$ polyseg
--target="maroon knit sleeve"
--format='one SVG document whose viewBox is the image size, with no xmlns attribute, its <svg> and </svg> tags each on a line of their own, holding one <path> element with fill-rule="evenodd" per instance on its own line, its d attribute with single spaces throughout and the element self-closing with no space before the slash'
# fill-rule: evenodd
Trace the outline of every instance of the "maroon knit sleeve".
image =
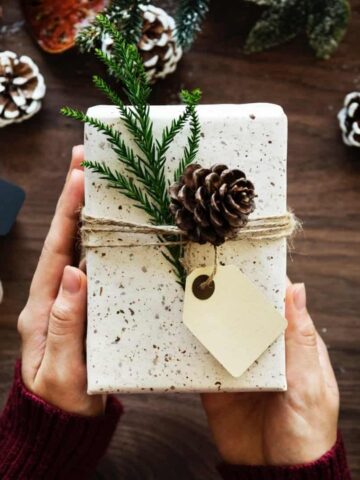
<svg viewBox="0 0 360 480">
<path fill-rule="evenodd" d="M 218 468 L 221 475 L 224 480 L 316 480 L 351 480 L 351 475 L 347 463 L 345 449 L 341 435 L 339 432 L 336 444 L 318 460 L 308 464 L 302 465 L 284 467 L 280 466 L 276 467 L 264 466 L 240 466 L 225 464 L 221 464 Z"/>
<path fill-rule="evenodd" d="M 95 417 L 87 417 L 67 413 L 47 403 L 27 390 L 22 381 L 20 363 L 18 362 L 15 369 L 15 378 L 6 404 L 0 418 L 0 479 L 5 480 L 34 479 L 56 479 L 79 480 L 88 478 L 90 473 L 94 470 L 100 458 L 104 455 L 113 434 L 122 411 L 122 407 L 115 397 L 108 397 L 105 414 Z"/>
</svg>

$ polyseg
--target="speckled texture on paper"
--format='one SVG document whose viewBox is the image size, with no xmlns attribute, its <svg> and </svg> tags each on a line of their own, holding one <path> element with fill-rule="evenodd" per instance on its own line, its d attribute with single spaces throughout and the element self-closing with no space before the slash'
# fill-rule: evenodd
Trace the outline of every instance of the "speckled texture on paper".
<svg viewBox="0 0 360 480">
<path fill-rule="evenodd" d="M 257 390 L 286 390 L 284 338 L 280 336 L 239 379 L 232 377 L 192 335 L 182 323 L 182 308 L 183 292 L 159 247 L 138 246 L 133 248 L 113 248 L 99 247 L 87 250 L 88 296 L 87 365 L 89 393 L 110 392 L 189 392 Z M 202 129 L 201 143 L 197 161 L 205 166 L 222 163 L 242 169 L 254 183 L 257 195 L 256 209 L 251 218 L 281 215 L 286 212 L 286 181 L 287 119 L 281 107 L 270 104 L 248 104 L 244 105 L 205 105 L 198 108 Z M 219 247 L 219 263 L 237 265 L 265 294 L 280 312 L 284 311 L 286 259 L 286 239 L 271 241 L 230 241 Z M 114 217 L 142 223 L 146 222 L 146 214 L 133 206 L 131 201 L 99 179 L 97 174 L 86 171 L 85 209 L 88 215 Z M 122 169 L 105 137 L 90 126 L 85 127 L 85 160 L 105 162 L 113 168 Z M 159 139 L 162 128 L 184 109 L 180 106 L 153 106 L 151 110 L 155 136 Z M 124 133 L 124 138 L 129 138 L 114 106 L 98 106 L 90 109 L 88 114 L 110 124 Z M 169 179 L 177 165 L 188 134 L 188 127 L 177 136 L 168 153 L 166 168 Z M 193 244 L 188 255 L 191 267 L 203 266 L 213 263 L 213 247 Z M 156 237 L 128 234 L 121 235 L 125 243 L 133 242 L 156 241 Z"/>
</svg>

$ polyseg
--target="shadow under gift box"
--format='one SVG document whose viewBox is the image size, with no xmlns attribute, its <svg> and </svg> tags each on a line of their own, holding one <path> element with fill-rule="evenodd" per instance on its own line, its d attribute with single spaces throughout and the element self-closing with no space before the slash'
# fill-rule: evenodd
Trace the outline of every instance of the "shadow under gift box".
<svg viewBox="0 0 360 480">
<path fill-rule="evenodd" d="M 89 393 L 116 392 L 130 393 L 151 392 L 180 392 L 282 390 L 286 389 L 284 336 L 280 336 L 240 378 L 232 377 L 188 330 L 182 320 L 183 298 L 184 292 L 178 284 L 170 265 L 161 253 L 161 247 L 140 245 L 146 242 L 156 242 L 156 235 L 120 233 L 124 244 L 140 243 L 132 247 L 99 247 L 87 249 L 88 301 L 87 360 Z M 241 105 L 200 105 L 198 110 L 202 131 L 199 151 L 196 161 L 205 167 L 218 163 L 226 164 L 230 168 L 240 168 L 254 184 L 257 196 L 256 209 L 250 218 L 256 218 L 283 215 L 286 211 L 287 118 L 281 107 L 271 104 L 257 103 Z M 286 238 L 274 240 L 251 241 L 247 240 L 227 242 L 218 248 L 218 260 L 221 265 L 237 265 L 265 295 L 280 313 L 284 313 L 286 266 Z M 85 213 L 90 216 L 115 218 L 145 224 L 148 216 L 120 192 L 112 188 L 96 174 L 86 170 L 85 181 Z M 85 160 L 104 162 L 110 167 L 124 172 L 124 167 L 117 159 L 104 135 L 87 125 L 85 129 Z M 122 122 L 115 106 L 97 106 L 89 109 L 88 114 L 112 126 L 123 134 L 123 138 L 136 150 L 135 145 Z M 151 106 L 151 115 L 154 125 L 154 137 L 160 139 L 163 128 L 183 111 L 183 106 Z M 171 181 L 187 140 L 189 129 L 188 125 L 175 139 L 167 154 L 166 175 Z M 214 257 L 213 246 L 192 244 L 188 260 L 191 269 L 212 264 Z M 99 243 L 106 244 L 106 237 Z"/>
</svg>

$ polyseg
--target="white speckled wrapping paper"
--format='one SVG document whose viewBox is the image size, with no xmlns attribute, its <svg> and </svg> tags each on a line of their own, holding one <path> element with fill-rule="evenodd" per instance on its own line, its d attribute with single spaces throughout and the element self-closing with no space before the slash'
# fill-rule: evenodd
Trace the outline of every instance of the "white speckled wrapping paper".
<svg viewBox="0 0 360 480">
<path fill-rule="evenodd" d="M 133 248 L 101 247 L 87 250 L 88 301 L 87 360 L 89 393 L 116 392 L 132 393 L 147 392 L 187 392 L 265 390 L 286 390 L 284 337 L 279 337 L 240 378 L 233 378 L 193 336 L 182 323 L 182 309 L 183 293 L 159 247 L 138 246 Z M 281 215 L 286 212 L 287 117 L 278 105 L 257 103 L 242 105 L 204 105 L 197 107 L 203 131 L 197 161 L 205 166 L 221 163 L 242 169 L 254 183 L 258 197 L 252 218 Z M 260 288 L 279 311 L 284 312 L 286 261 L 286 239 L 271 241 L 244 241 L 228 242 L 219 248 L 219 261 L 223 264 L 235 264 Z M 87 170 L 86 177 L 85 211 L 88 215 L 124 219 L 142 223 L 146 222 L 146 214 L 132 205 L 131 201 Z M 90 126 L 85 127 L 85 160 L 105 162 L 113 168 L 122 169 L 105 137 Z M 158 139 L 163 128 L 184 109 L 180 106 L 153 106 L 151 110 L 155 135 Z M 88 110 L 90 115 L 112 125 L 129 137 L 119 118 L 117 108 L 110 106 L 97 106 Z M 177 136 L 168 153 L 167 175 L 172 178 L 188 134 L 188 127 Z M 213 247 L 192 244 L 190 262 L 193 267 L 211 264 L 213 260 Z M 125 241 L 151 241 L 148 236 L 122 234 Z"/>
</svg>

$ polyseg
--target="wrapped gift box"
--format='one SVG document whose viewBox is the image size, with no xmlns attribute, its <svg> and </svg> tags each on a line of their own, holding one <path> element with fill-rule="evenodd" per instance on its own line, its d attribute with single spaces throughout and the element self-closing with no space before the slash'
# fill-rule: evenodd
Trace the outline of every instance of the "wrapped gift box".
<svg viewBox="0 0 360 480">
<path fill-rule="evenodd" d="M 286 390 L 284 337 L 280 336 L 240 378 L 233 378 L 198 341 L 182 323 L 183 292 L 159 246 L 107 247 L 105 237 L 101 247 L 87 249 L 88 299 L 87 360 L 89 393 L 114 392 L 194 392 L 217 391 Z M 204 105 L 198 107 L 202 133 L 197 162 L 206 167 L 218 163 L 225 163 L 231 168 L 240 168 L 255 185 L 257 196 L 256 209 L 250 218 L 255 218 L 283 215 L 286 211 L 287 118 L 280 106 L 259 103 L 240 105 Z M 226 242 L 218 250 L 219 263 L 237 265 L 262 291 L 280 312 L 284 312 L 286 265 L 286 239 Z M 96 217 L 107 217 L 141 223 L 147 223 L 146 214 L 118 191 L 112 188 L 96 174 L 86 170 L 85 214 Z M 112 168 L 122 170 L 123 168 L 105 137 L 90 126 L 85 127 L 85 160 L 104 162 Z M 155 138 L 160 138 L 161 130 L 183 111 L 183 106 L 152 106 L 151 111 Z M 118 129 L 136 150 L 114 106 L 97 106 L 89 109 L 88 114 Z M 168 153 L 166 171 L 170 180 L 177 165 L 189 132 L 187 127 L 177 136 Z M 213 246 L 192 244 L 188 260 L 191 268 L 213 264 Z M 125 243 L 142 243 L 142 236 L 124 232 L 122 236 Z"/>
</svg>

